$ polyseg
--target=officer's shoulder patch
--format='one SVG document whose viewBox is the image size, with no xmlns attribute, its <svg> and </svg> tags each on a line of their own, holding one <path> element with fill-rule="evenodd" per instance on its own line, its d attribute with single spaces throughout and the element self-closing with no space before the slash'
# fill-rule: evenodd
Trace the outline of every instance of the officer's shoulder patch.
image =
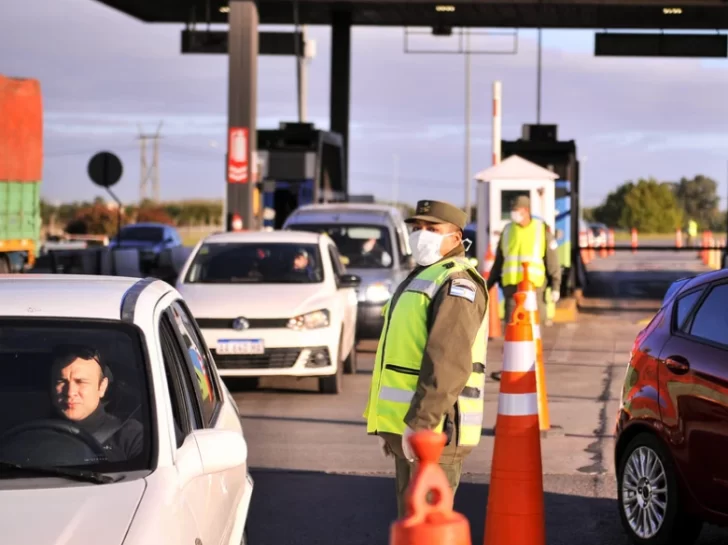
<svg viewBox="0 0 728 545">
<path fill-rule="evenodd" d="M 558 247 L 558 243 L 555 239 L 550 242 L 549 247 L 552 250 L 556 250 Z"/>
<path fill-rule="evenodd" d="M 455 263 L 451 261 L 447 262 L 443 265 L 444 268 L 449 269 L 455 266 Z"/>
<path fill-rule="evenodd" d="M 448 295 L 459 297 L 469 300 L 470 302 L 474 302 L 477 289 L 475 284 L 472 280 L 464 278 L 454 278 L 451 282 Z"/>
</svg>

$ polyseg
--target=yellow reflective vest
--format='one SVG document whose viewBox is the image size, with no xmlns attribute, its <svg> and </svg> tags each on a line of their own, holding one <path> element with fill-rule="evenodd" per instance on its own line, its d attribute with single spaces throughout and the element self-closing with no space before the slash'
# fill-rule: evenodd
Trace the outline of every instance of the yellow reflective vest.
<svg viewBox="0 0 728 545">
<path fill-rule="evenodd" d="M 428 312 L 432 299 L 453 273 L 469 270 L 475 272 L 474 277 L 479 280 L 487 297 L 485 282 L 465 257 L 455 257 L 442 260 L 422 270 L 406 287 L 390 313 L 390 300 L 383 309 L 385 320 L 377 351 L 367 406 L 363 415 L 367 420 L 367 433 L 373 434 L 381 432 L 403 435 L 406 425 L 404 421 L 417 386 L 421 364 L 428 337 Z M 487 309 L 471 350 L 473 366 L 472 372 L 456 403 L 456 417 L 455 428 L 458 445 L 474 446 L 479 443 L 482 429 L 484 406 L 485 363 L 487 347 L 488 322 Z M 443 415 L 439 425 L 434 431 L 442 432 L 445 415 Z"/>
<path fill-rule="evenodd" d="M 504 257 L 501 275 L 501 286 L 509 286 L 516 285 L 522 281 L 523 275 L 522 262 L 529 262 L 528 270 L 531 283 L 537 288 L 545 284 L 546 274 L 544 259 L 546 247 L 546 235 L 545 224 L 540 219 L 532 218 L 530 223 L 525 228 L 512 222 L 507 224 L 501 236 L 500 245 Z"/>
</svg>

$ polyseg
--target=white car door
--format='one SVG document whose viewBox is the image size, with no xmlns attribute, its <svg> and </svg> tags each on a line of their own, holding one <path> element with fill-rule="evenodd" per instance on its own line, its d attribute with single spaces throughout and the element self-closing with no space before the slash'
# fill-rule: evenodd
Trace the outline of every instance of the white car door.
<svg viewBox="0 0 728 545">
<path fill-rule="evenodd" d="M 348 288 L 338 289 L 338 285 L 334 288 L 338 290 L 336 295 L 343 310 L 344 345 L 347 349 L 343 352 L 348 355 L 348 350 L 354 343 L 358 305 L 358 300 L 355 288 Z M 341 261 L 341 257 L 335 244 L 328 244 L 329 255 L 334 273 L 338 275 L 346 274 L 345 268 Z"/>
<path fill-rule="evenodd" d="M 186 368 L 187 378 L 191 384 L 194 401 L 199 409 L 203 428 L 227 429 L 241 433 L 240 421 L 224 409 L 225 398 L 219 380 L 212 367 L 212 358 L 192 315 L 183 303 L 176 301 L 171 306 L 178 332 L 187 347 L 186 358 Z M 207 543 L 218 544 L 239 543 L 241 536 L 232 535 L 237 517 L 239 504 L 242 500 L 247 474 L 247 469 L 245 463 L 226 470 L 211 474 L 206 477 L 207 488 L 205 492 L 207 497 L 204 508 L 205 526 L 209 536 Z"/>
</svg>

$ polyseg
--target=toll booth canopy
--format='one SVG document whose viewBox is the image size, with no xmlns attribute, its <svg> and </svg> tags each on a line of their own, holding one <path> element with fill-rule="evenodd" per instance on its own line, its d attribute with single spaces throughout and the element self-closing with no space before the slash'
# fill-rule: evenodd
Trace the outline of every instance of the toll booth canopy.
<svg viewBox="0 0 728 545">
<path fill-rule="evenodd" d="M 261 193 L 263 224 L 265 228 L 280 229 L 292 211 L 302 205 L 325 202 L 342 202 L 347 200 L 348 184 L 346 173 L 343 140 L 340 134 L 317 129 L 310 123 L 284 123 L 277 130 L 258 130 L 258 158 L 263 167 L 263 174 L 259 189 Z"/>
</svg>

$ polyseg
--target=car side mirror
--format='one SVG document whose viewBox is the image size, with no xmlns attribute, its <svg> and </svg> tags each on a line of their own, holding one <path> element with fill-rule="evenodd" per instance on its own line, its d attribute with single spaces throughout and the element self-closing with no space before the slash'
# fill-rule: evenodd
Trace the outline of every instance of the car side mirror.
<svg viewBox="0 0 728 545">
<path fill-rule="evenodd" d="M 176 462 L 177 469 L 182 481 L 187 482 L 195 478 L 232 469 L 246 464 L 248 451 L 247 443 L 241 433 L 229 430 L 211 429 L 198 429 L 188 435 L 179 450 Z"/>
<path fill-rule="evenodd" d="M 361 279 L 359 276 L 350 274 L 339 275 L 339 288 L 354 288 L 359 287 L 361 283 Z"/>
</svg>

